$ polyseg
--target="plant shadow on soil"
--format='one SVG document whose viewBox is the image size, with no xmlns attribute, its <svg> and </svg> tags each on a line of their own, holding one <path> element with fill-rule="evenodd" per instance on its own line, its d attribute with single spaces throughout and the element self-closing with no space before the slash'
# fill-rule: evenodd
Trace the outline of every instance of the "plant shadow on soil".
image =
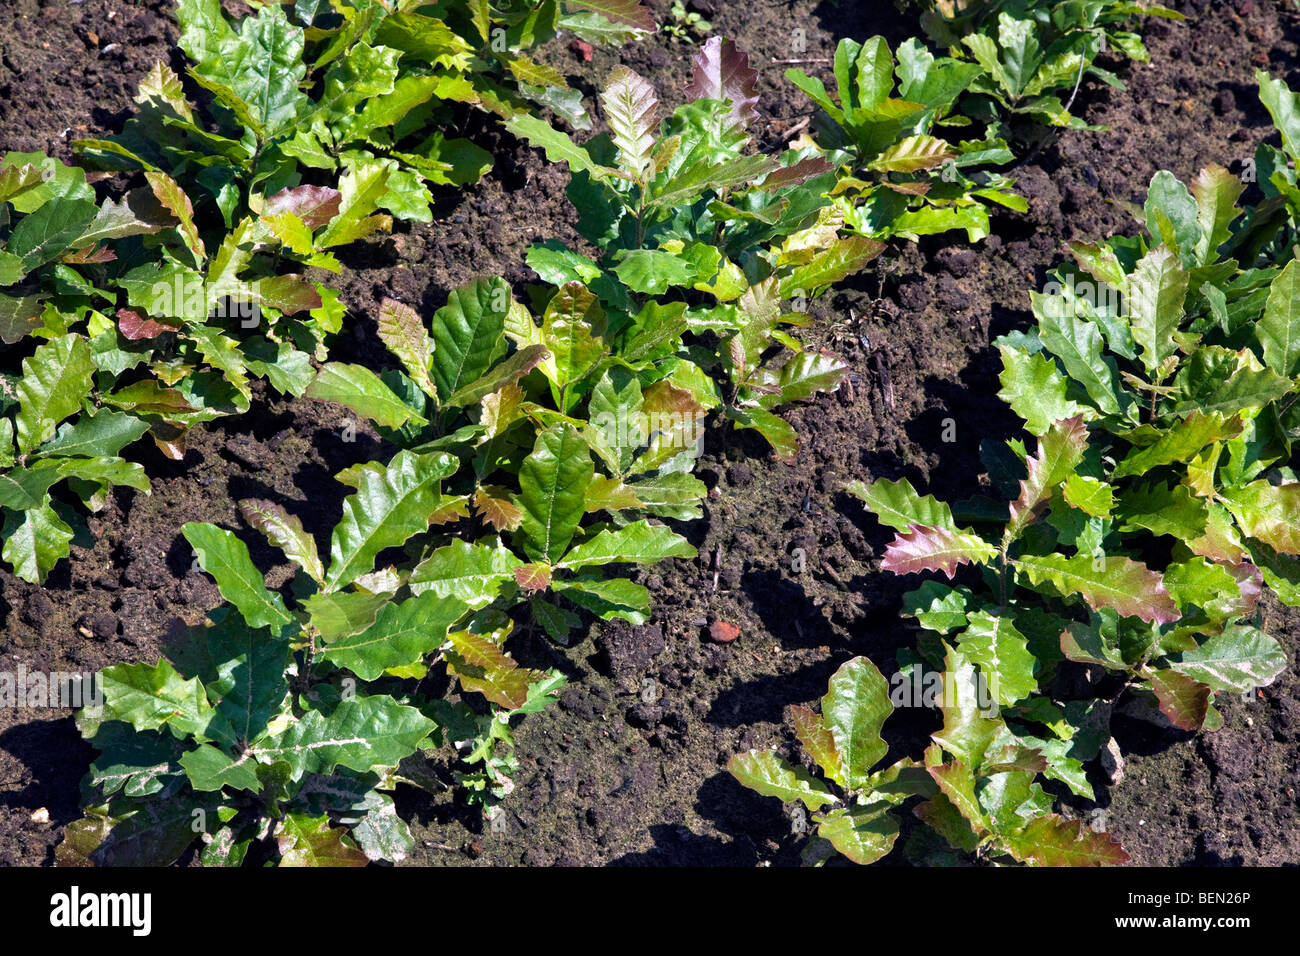
<svg viewBox="0 0 1300 956">
<path fill-rule="evenodd" d="M 979 442 L 1014 437 L 1018 423 L 996 398 L 999 361 L 991 339 L 1029 323 L 1025 292 L 1062 258 L 1063 241 L 1133 230 L 1117 200 L 1140 198 L 1154 170 L 1168 167 L 1185 180 L 1208 162 L 1238 163 L 1269 130 L 1252 78 L 1258 65 L 1295 81 L 1296 17 L 1282 1 L 1182 4 L 1190 25 L 1151 24 L 1152 65 L 1130 70 L 1126 92 L 1086 84 L 1077 105 L 1110 132 L 1070 134 L 1048 144 L 1017 172 L 1032 212 L 997 216 L 993 235 L 976 247 L 931 240 L 891 251 L 890 258 L 814 304 L 810 344 L 835 349 L 853 364 L 849 386 L 788 413 L 804 440 L 795 465 L 778 464 L 755 435 L 712 428 L 698 472 L 713 490 L 703 520 L 680 525 L 701 556 L 634 572 L 655 596 L 651 625 L 597 624 L 570 648 L 558 648 L 531 632 L 511 638 L 515 655 L 528 666 L 559 667 L 571 680 L 558 705 L 523 722 L 516 732 L 521 765 L 500 829 L 489 826 L 451 790 L 433 797 L 403 786 L 395 796 L 416 837 L 415 864 L 793 865 L 804 841 L 784 807 L 741 788 L 724 770 L 732 753 L 771 745 L 794 757 L 784 710 L 820 699 L 833 670 L 854 654 L 869 654 L 888 676 L 915 633 L 898 615 L 900 595 L 920 582 L 880 573 L 877 560 L 890 538 L 842 488 L 850 479 L 904 478 L 946 499 L 961 500 L 982 490 Z M 0 657 L 5 668 L 88 669 L 157 656 L 179 632 L 176 618 L 193 625 L 220 600 L 210 580 L 191 571 L 181 523 L 210 520 L 240 533 L 275 587 L 285 586 L 291 569 L 241 521 L 233 502 L 245 497 L 270 497 L 295 513 L 325 543 L 347 492 L 331 475 L 391 451 L 363 428 L 351 445 L 339 437 L 348 416 L 333 406 L 276 399 L 259 390 L 257 413 L 217 422 L 195 437 L 183 463 L 137 448 L 155 482 L 152 496 L 121 493 L 88 523 L 94 539 L 38 589 L 0 570 Z M 1113 728 L 1129 759 L 1124 783 L 1097 793 L 1110 825 L 1139 864 L 1293 863 L 1300 860 L 1295 808 L 1300 712 L 1292 670 L 1254 702 L 1226 701 L 1224 730 L 1193 739 L 1120 715 Z M 531 242 L 553 238 L 582 247 L 564 191 L 568 174 L 493 125 L 479 122 L 468 134 L 496 156 L 496 167 L 476 188 L 436 192 L 435 219 L 346 250 L 341 284 L 353 326 L 340 337 L 350 361 L 389 366 L 372 317 L 386 295 L 431 314 L 453 288 L 478 275 L 501 274 L 522 297 L 533 277 L 523 258 Z M 0 147 L 70 153 L 61 133 L 71 117 L 85 117 L 85 136 L 113 129 L 126 117 L 137 79 L 160 57 L 179 67 L 166 0 L 137 5 L 101 0 L 70 8 L 41 0 L 20 0 L 0 12 Z M 781 77 L 788 60 L 825 78 L 835 40 L 884 32 L 893 47 L 917 29 L 889 3 L 778 2 L 738 5 L 696 0 L 719 32 L 739 41 L 761 73 L 759 147 L 775 150 L 811 108 Z M 0 864 L 49 864 L 63 825 L 77 816 L 78 783 L 91 756 L 68 717 L 0 710 Z M 591 97 L 614 63 L 624 62 L 656 83 L 669 106 L 689 79 L 688 47 L 660 38 L 622 51 L 597 49 L 591 61 L 560 43 L 546 57 Z M 902 708 L 885 726 L 891 759 L 919 753 L 936 722 L 934 713 Z M 1300 627 L 1296 612 L 1269 605 L 1270 626 L 1293 653 Z M 718 619 L 739 625 L 742 637 L 727 646 L 710 641 L 707 625 Z M 803 574 L 791 569 L 796 548 L 807 558 Z M 791 48 L 797 29 L 805 30 L 806 49 Z M 958 440 L 941 441 L 950 418 Z M 31 819 L 44 806 L 50 823 Z"/>
</svg>

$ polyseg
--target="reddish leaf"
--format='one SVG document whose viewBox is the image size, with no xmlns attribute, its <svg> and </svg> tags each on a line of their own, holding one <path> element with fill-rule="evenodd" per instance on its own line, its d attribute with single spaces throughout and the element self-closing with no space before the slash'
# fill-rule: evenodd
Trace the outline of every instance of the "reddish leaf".
<svg viewBox="0 0 1300 956">
<path fill-rule="evenodd" d="M 803 184 L 813 178 L 833 170 L 835 166 L 820 157 L 809 157 L 791 165 L 779 169 L 770 174 L 757 188 L 764 190 L 770 190 L 783 187 Z"/>
<path fill-rule="evenodd" d="M 1052 814 L 1034 819 L 1020 832 L 1007 837 L 1007 845 L 1016 859 L 1042 866 L 1095 866 L 1128 864 L 1131 859 L 1116 839 L 1105 833 L 1097 833 L 1084 828 L 1080 820 L 1068 821 L 1058 815 Z"/>
<path fill-rule="evenodd" d="M 1068 478 L 1080 461 L 1087 444 L 1087 429 L 1080 415 L 1054 424 L 1040 440 L 1037 453 L 1027 459 L 1028 477 L 1020 482 L 1021 492 L 1017 500 L 1011 503 L 1008 533 L 1014 537 L 1027 525 L 1049 500 L 1053 488 Z"/>
<path fill-rule="evenodd" d="M 1057 554 L 1042 555 L 1023 555 L 1015 560 L 1016 566 L 1026 571 L 1031 581 L 1036 585 L 1048 580 L 1065 596 L 1077 594 L 1095 611 L 1109 606 L 1123 615 L 1135 616 L 1149 622 L 1165 624 L 1179 620 L 1181 616 L 1176 603 L 1165 587 L 1161 575 L 1140 562 L 1121 556 L 1105 555 L 1100 561 L 1089 555 L 1076 555 L 1068 558 Z"/>
<path fill-rule="evenodd" d="M 824 724 L 821 715 L 807 707 L 794 705 L 789 708 L 796 735 L 807 753 L 812 757 L 830 779 L 843 786 L 845 782 L 843 759 L 836 745 L 832 731 Z"/>
<path fill-rule="evenodd" d="M 507 490 L 498 486 L 482 486 L 474 492 L 473 501 L 476 512 L 481 515 L 497 532 L 517 529 L 524 515 L 519 507 L 509 499 Z"/>
<path fill-rule="evenodd" d="M 100 264 L 115 261 L 117 257 L 115 253 L 109 248 L 95 244 L 91 244 L 81 249 L 65 253 L 60 257 L 60 261 L 69 264 Z"/>
<path fill-rule="evenodd" d="M 652 14 L 639 0 L 569 0 L 567 7 L 588 10 L 600 14 L 613 21 L 623 23 L 645 31 L 654 31 L 656 27 Z"/>
<path fill-rule="evenodd" d="M 757 118 L 758 95 L 755 90 L 758 74 L 749 64 L 749 57 L 732 42 L 718 37 L 711 37 L 700 49 L 693 63 L 693 79 L 686 92 L 692 100 L 703 99 L 728 100 L 732 103 L 730 113 L 733 126 L 745 127 Z"/>
<path fill-rule="evenodd" d="M 1173 670 L 1160 670 L 1146 675 L 1157 698 L 1161 712 L 1179 729 L 1193 731 L 1200 729 L 1204 722 L 1209 709 L 1211 690 L 1209 686 Z"/>
<path fill-rule="evenodd" d="M 194 212 L 191 200 L 178 183 L 165 173 L 158 171 L 147 171 L 144 176 L 158 201 L 170 211 L 179 221 L 178 228 L 186 244 L 198 260 L 202 260 L 206 255 L 205 245 L 199 235 L 194 219 Z"/>
<path fill-rule="evenodd" d="M 547 589 L 550 584 L 552 576 L 552 570 L 550 565 L 543 563 L 521 565 L 514 570 L 515 579 L 518 585 L 525 590 L 540 591 Z"/>
<path fill-rule="evenodd" d="M 445 653 L 449 668 L 458 678 L 464 690 L 479 693 L 491 701 L 507 708 L 519 708 L 526 702 L 531 671 L 522 668 L 487 635 L 464 632 L 456 632 L 448 636 L 454 648 Z"/>
<path fill-rule="evenodd" d="M 956 566 L 972 562 L 982 563 L 996 556 L 997 549 L 974 534 L 938 527 L 912 526 L 908 531 L 897 535 L 887 548 L 881 565 L 882 569 L 897 574 L 904 574 L 939 570 L 952 579 Z"/>
<path fill-rule="evenodd" d="M 278 310 L 287 315 L 319 308 L 322 304 L 321 296 L 315 284 L 299 276 L 293 274 L 267 277 L 257 280 L 256 285 L 257 294 L 262 303 Z"/>
<path fill-rule="evenodd" d="M 337 190 L 327 187 L 306 185 L 282 190 L 266 199 L 262 215 L 269 216 L 291 211 L 310 229 L 314 230 L 329 223 L 340 211 L 341 194 Z"/>
<path fill-rule="evenodd" d="M 133 341 L 154 338 L 164 333 L 176 331 L 176 327 L 165 324 L 154 319 L 145 317 L 135 310 L 124 308 L 119 308 L 117 314 L 119 330 L 123 337 Z"/>
</svg>

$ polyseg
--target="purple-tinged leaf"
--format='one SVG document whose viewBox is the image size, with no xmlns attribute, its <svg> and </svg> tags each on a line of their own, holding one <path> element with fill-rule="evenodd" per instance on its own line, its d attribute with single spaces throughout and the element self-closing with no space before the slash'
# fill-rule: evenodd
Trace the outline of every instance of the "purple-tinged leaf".
<svg viewBox="0 0 1300 956">
<path fill-rule="evenodd" d="M 765 191 L 800 185 L 820 175 L 833 171 L 834 165 L 819 157 L 809 157 L 773 172 L 756 188 Z"/>
<path fill-rule="evenodd" d="M 1081 460 L 1087 444 L 1087 428 L 1080 415 L 1053 424 L 1040 439 L 1037 453 L 1027 459 L 1028 476 L 1020 482 L 1021 494 L 1010 506 L 1010 518 L 1006 531 L 1006 541 L 1014 540 L 1046 504 L 1053 490 L 1070 476 Z"/>
<path fill-rule="evenodd" d="M 829 778 L 841 786 L 845 786 L 845 776 L 842 757 L 837 747 L 832 733 L 822 720 L 821 716 L 810 708 L 799 705 L 791 705 L 790 713 L 796 735 L 805 750 Z"/>
<path fill-rule="evenodd" d="M 627 24 L 637 29 L 648 31 L 655 31 L 656 27 L 651 11 L 638 0 L 569 0 L 567 5 L 571 8 L 586 10 L 597 13 L 615 22 Z"/>
<path fill-rule="evenodd" d="M 1160 710 L 1177 728 L 1187 731 L 1195 731 L 1201 728 L 1207 715 L 1212 691 L 1209 686 L 1173 670 L 1157 670 L 1147 675 L 1150 686 L 1156 696 Z"/>
<path fill-rule="evenodd" d="M 887 548 L 881 565 L 882 569 L 897 574 L 917 573 L 927 571 L 941 571 L 951 579 L 958 565 L 970 563 L 985 563 L 998 555 L 998 549 L 973 533 L 938 527 L 912 526 L 908 531 L 897 535 Z"/>
<path fill-rule="evenodd" d="M 730 118 L 732 127 L 745 128 L 757 118 L 758 95 L 755 90 L 758 74 L 749 64 L 749 57 L 732 42 L 715 36 L 709 39 L 699 50 L 693 64 L 693 79 L 687 90 L 687 95 L 693 100 L 703 99 L 726 100 L 731 102 Z"/>
<path fill-rule="evenodd" d="M 1006 845 L 1016 859 L 1039 866 L 1099 866 L 1122 865 L 1130 862 L 1130 858 L 1116 839 L 1105 833 L 1097 833 L 1085 828 L 1080 820 L 1068 821 L 1058 815 L 1052 814 L 1034 819 L 1020 831 L 1006 837 Z"/>
<path fill-rule="evenodd" d="M 622 65 L 615 68 L 605 89 L 599 96 L 618 154 L 620 167 L 639 182 L 644 184 L 653 174 L 653 157 L 659 100 L 654 87 L 636 72 Z"/>
<path fill-rule="evenodd" d="M 341 193 L 334 189 L 322 186 L 304 185 L 282 190 L 267 198 L 262 213 L 264 217 L 289 212 L 295 215 L 310 229 L 314 230 L 329 223 L 340 212 Z"/>
</svg>

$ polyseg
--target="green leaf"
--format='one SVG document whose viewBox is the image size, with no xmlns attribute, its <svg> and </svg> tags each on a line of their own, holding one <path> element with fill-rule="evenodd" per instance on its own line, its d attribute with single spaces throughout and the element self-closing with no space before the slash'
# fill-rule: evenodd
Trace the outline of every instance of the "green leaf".
<svg viewBox="0 0 1300 956">
<path fill-rule="evenodd" d="M 949 506 L 930 495 L 920 496 L 905 477 L 896 482 L 886 479 L 878 479 L 868 485 L 860 481 L 849 482 L 845 490 L 862 500 L 881 524 L 905 532 L 914 526 L 934 527 L 957 531 L 956 526 Z"/>
<path fill-rule="evenodd" d="M 1018 860 L 1041 866 L 1103 866 L 1122 865 L 1130 862 L 1129 856 L 1114 838 L 1104 833 L 1096 833 L 1085 828 L 1080 820 L 1067 821 L 1053 814 L 1033 820 L 1020 831 L 1004 836 L 1007 847 Z"/>
<path fill-rule="evenodd" d="M 1235 204 L 1246 187 L 1243 183 L 1221 166 L 1211 163 L 1200 172 L 1192 183 L 1191 191 L 1197 202 L 1199 235 L 1195 251 L 1195 262 L 1207 266 L 1217 260 L 1217 250 L 1231 235 L 1230 225 L 1241 213 Z"/>
<path fill-rule="evenodd" d="M 435 388 L 429 372 L 430 359 L 434 345 L 419 316 L 412 308 L 390 298 L 384 298 L 381 303 L 377 323 L 379 336 L 388 348 L 402 363 L 408 375 L 430 397 L 436 397 Z"/>
<path fill-rule="evenodd" d="M 360 632 L 374 624 L 380 609 L 392 601 L 393 594 L 389 592 L 373 593 L 362 591 L 318 592 L 305 599 L 304 606 L 309 615 L 309 623 L 318 633 L 326 644 Z"/>
<path fill-rule="evenodd" d="M 432 593 L 444 601 L 461 601 L 473 608 L 480 608 L 494 601 L 505 583 L 514 580 L 515 569 L 523 563 L 498 542 L 490 545 L 484 540 L 472 542 L 456 541 L 436 550 L 416 566 L 408 582 L 412 594 Z"/>
<path fill-rule="evenodd" d="M 281 733 L 263 738 L 250 748 L 253 755 L 269 762 L 283 761 L 289 764 L 293 780 L 297 780 L 307 773 L 330 773 L 337 765 L 364 772 L 379 768 L 396 767 L 403 758 L 412 754 L 437 725 L 414 708 L 387 696 L 357 697 L 342 700 L 328 717 L 317 711 L 309 711 Z"/>
<path fill-rule="evenodd" d="M 571 570 L 614 563 L 655 563 L 670 557 L 690 558 L 696 556 L 696 549 L 683 538 L 666 527 L 641 520 L 615 530 L 605 530 L 567 552 L 554 566 Z"/>
<path fill-rule="evenodd" d="M 1118 414 L 1120 407 L 1115 391 L 1115 363 L 1103 355 L 1104 340 L 1100 328 L 1094 323 L 1075 315 L 1072 309 L 1063 306 L 1061 297 L 1036 293 L 1030 293 L 1035 315 L 1039 322 L 1039 334 L 1045 348 L 1059 358 L 1069 376 L 1081 384 L 1094 403 L 1104 414 Z"/>
<path fill-rule="evenodd" d="M 133 416 L 103 408 L 94 412 L 81 415 L 74 421 L 61 425 L 55 437 L 41 445 L 33 454 L 34 458 L 63 457 L 107 458 L 118 456 L 123 448 L 139 439 L 148 429 L 148 423 Z"/>
<path fill-rule="evenodd" d="M 389 603 L 382 607 L 374 624 L 363 632 L 338 639 L 322 650 L 320 656 L 350 670 L 364 680 L 376 680 L 386 669 L 407 666 L 418 662 L 442 645 L 447 639 L 448 629 L 470 610 L 468 604 L 428 591 L 399 603 Z"/>
<path fill-rule="evenodd" d="M 227 787 L 233 790 L 246 790 L 256 793 L 263 788 L 256 771 L 257 764 L 246 757 L 234 758 L 219 748 L 209 744 L 204 744 L 182 755 L 179 761 L 191 785 L 196 791 L 215 792 Z"/>
<path fill-rule="evenodd" d="M 1264 70 L 1256 70 L 1256 77 L 1259 87 L 1260 100 L 1272 116 L 1275 126 L 1281 135 L 1284 148 L 1292 160 L 1300 160 L 1300 100 L 1294 92 L 1290 90 L 1283 80 L 1275 80 Z"/>
<path fill-rule="evenodd" d="M 899 831 L 899 823 L 890 811 L 893 805 L 884 801 L 877 801 L 866 805 L 834 810 L 821 817 L 817 830 L 819 835 L 830 842 L 842 854 L 855 863 L 866 866 L 891 852 Z"/>
<path fill-rule="evenodd" d="M 1179 620 L 1180 613 L 1158 574 L 1141 563 L 1123 556 L 1109 555 L 1077 555 L 1069 558 L 1056 554 L 1043 555 L 1023 555 L 1015 559 L 1015 565 L 1026 573 L 1035 586 L 1049 580 L 1064 596 L 1079 594 L 1094 611 L 1109 607 L 1124 615 L 1136 616 L 1145 621 L 1164 624 Z"/>
<path fill-rule="evenodd" d="M 941 730 L 932 735 L 934 740 L 963 763 L 955 766 L 966 766 L 966 774 L 970 772 L 968 766 L 979 766 L 993 738 L 1006 727 L 998 717 L 997 702 L 989 698 L 986 685 L 981 681 L 974 664 L 958 648 L 947 648 L 940 707 L 944 721 Z M 966 816 L 975 824 L 981 824 L 982 812 Z M 937 776 L 936 780 L 955 803 L 954 795 Z"/>
<path fill-rule="evenodd" d="M 1186 417 L 1161 434 L 1156 442 L 1142 449 L 1133 449 L 1117 466 L 1112 477 L 1116 479 L 1144 474 L 1154 468 L 1176 463 L 1189 462 L 1207 445 L 1217 441 L 1234 438 L 1242 432 L 1242 422 L 1238 416 L 1226 416 L 1219 412 L 1205 413 L 1195 409 Z"/>
<path fill-rule="evenodd" d="M 998 394 L 1025 422 L 1030 433 L 1037 436 L 1044 434 L 1051 425 L 1060 420 L 1092 412 L 1066 397 L 1068 381 L 1060 372 L 1054 362 L 1041 354 L 1030 354 L 1003 344 L 1000 348 L 1004 368 L 998 377 L 1003 387 Z"/>
<path fill-rule="evenodd" d="M 245 499 L 238 503 L 241 514 L 249 525 L 262 532 L 270 543 L 284 552 L 286 557 L 298 564 L 318 585 L 324 581 L 324 570 L 315 539 L 304 530 L 301 520 L 295 515 L 290 514 L 281 506 L 266 499 Z"/>
<path fill-rule="evenodd" d="M 14 226 L 4 250 L 21 260 L 21 272 L 30 272 L 56 259 L 77 242 L 99 212 L 94 202 L 61 199 L 48 202 L 23 218 Z"/>
<path fill-rule="evenodd" d="M 564 556 L 585 512 L 585 494 L 594 474 L 594 467 L 584 439 L 572 425 L 555 425 L 538 434 L 534 449 L 524 460 L 519 473 L 520 493 L 518 501 L 524 512 L 519 532 L 523 548 L 530 559 L 556 563 Z"/>
<path fill-rule="evenodd" d="M 282 8 L 277 4 L 263 8 L 256 16 L 242 21 L 238 33 L 227 29 L 209 40 L 192 75 L 230 109 L 264 142 L 293 126 L 308 106 L 308 98 L 298 89 L 306 76 L 303 31 L 290 23 Z"/>
<path fill-rule="evenodd" d="M 186 246 L 191 253 L 195 264 L 201 266 L 206 258 L 206 250 L 194 220 L 194 210 L 190 198 L 175 180 L 162 171 L 145 171 L 145 177 L 158 202 L 176 217 L 179 223 L 178 230 Z"/>
<path fill-rule="evenodd" d="M 904 616 L 915 617 L 922 627 L 943 634 L 966 626 L 968 622 L 968 602 L 972 597 L 971 592 L 964 588 L 953 588 L 933 580 L 927 580 L 918 588 L 903 595 L 901 612 Z"/>
<path fill-rule="evenodd" d="M 607 346 L 603 340 L 607 320 L 598 299 L 580 283 L 565 283 L 548 304 L 542 318 L 541 340 L 551 354 L 540 366 L 548 379 L 560 388 L 580 380 L 607 354 Z"/>
<path fill-rule="evenodd" d="M 182 526 L 182 532 L 193 548 L 201 566 L 214 577 L 222 595 L 235 606 L 246 621 L 253 627 L 280 627 L 292 622 L 293 618 L 286 609 L 280 595 L 267 589 L 262 574 L 252 562 L 247 546 L 233 533 L 211 524 L 190 522 Z"/>
<path fill-rule="evenodd" d="M 374 373 L 364 366 L 331 361 L 322 367 L 304 394 L 308 397 L 341 404 L 385 427 L 396 429 L 412 422 L 417 425 L 427 424 L 427 420 L 403 401 Z"/>
<path fill-rule="evenodd" d="M 970 661 L 978 666 L 992 694 L 1002 706 L 1010 706 L 1027 697 L 1039 687 L 1034 676 L 1035 658 L 1029 651 L 1026 638 L 1016 628 L 1011 618 L 993 615 L 982 610 L 970 615 L 969 628 L 958 637 L 959 649 Z"/>
<path fill-rule="evenodd" d="M 837 239 L 833 245 L 816 253 L 808 262 L 795 268 L 791 274 L 780 281 L 780 293 L 783 298 L 801 294 L 814 295 L 859 271 L 886 249 L 885 243 L 856 235 L 845 238 Z"/>
<path fill-rule="evenodd" d="M 650 604 L 650 593 L 644 586 L 623 578 L 582 578 L 578 579 L 552 581 L 551 586 L 558 593 L 562 593 L 576 604 L 604 620 L 620 618 L 636 626 L 647 623 Z"/>
<path fill-rule="evenodd" d="M 606 179 L 612 171 L 596 163 L 588 151 L 577 144 L 566 134 L 553 128 L 542 119 L 525 113 L 520 113 L 504 121 L 504 127 L 517 137 L 526 140 L 530 145 L 544 150 L 548 160 L 556 163 L 565 162 L 573 173 L 587 172 L 596 180 Z"/>
<path fill-rule="evenodd" d="M 105 797 L 121 792 L 126 797 L 142 797 L 152 795 L 174 785 L 181 773 L 177 760 L 182 750 L 181 742 L 172 736 L 155 733 L 138 733 L 127 724 L 119 721 L 101 723 L 90 741 L 101 754 L 90 764 L 89 779 L 102 787 Z"/>
<path fill-rule="evenodd" d="M 838 801 L 827 785 L 813 777 L 804 768 L 793 766 L 772 752 L 752 750 L 747 753 L 737 754 L 730 758 L 727 767 L 729 773 L 743 785 L 763 795 L 776 797 L 787 803 L 799 800 L 810 811 Z"/>
<path fill-rule="evenodd" d="M 1154 375 L 1166 359 L 1178 352 L 1174 335 L 1182 321 L 1189 279 L 1188 274 L 1181 269 L 1177 256 L 1167 248 L 1160 246 L 1148 252 L 1128 279 L 1128 294 L 1129 322 L 1134 341 L 1141 349 L 1141 360 L 1148 373 Z"/>
<path fill-rule="evenodd" d="M 1106 518 L 1110 513 L 1114 504 L 1114 488 L 1110 485 L 1094 478 L 1073 474 L 1066 479 L 1061 493 L 1068 504 L 1083 511 L 1093 517 Z"/>
<path fill-rule="evenodd" d="M 1173 409 L 1174 415 L 1190 415 L 1192 411 L 1221 412 L 1224 416 L 1248 408 L 1264 407 L 1294 390 L 1294 382 L 1265 367 L 1250 349 L 1235 351 L 1218 346 L 1201 346 L 1179 365 L 1178 374 L 1174 379 L 1178 402 Z"/>
<path fill-rule="evenodd" d="M 215 815 L 216 807 L 197 799 L 191 794 L 182 794 L 165 801 L 132 801 L 114 811 L 115 817 L 104 817 L 91 808 L 89 816 L 69 825 L 64 842 L 55 852 L 60 864 L 75 866 L 97 866 L 150 867 L 171 866 L 194 842 L 197 836 L 192 828 L 198 810 Z"/>
<path fill-rule="evenodd" d="M 1294 390 L 1293 382 L 1264 367 L 1248 348 L 1237 352 L 1218 346 L 1202 346 L 1180 365 L 1174 384 L 1178 400 L 1172 410 L 1175 415 L 1190 415 L 1194 410 L 1206 413 L 1218 412 L 1228 415 L 1241 410 L 1262 407 Z"/>
<path fill-rule="evenodd" d="M 1256 628 L 1243 624 L 1229 625 L 1220 635 L 1209 637 L 1194 650 L 1178 653 L 1169 665 L 1174 671 L 1208 685 L 1216 692 L 1240 693 L 1270 684 L 1287 666 L 1286 654 L 1276 640 Z"/>
<path fill-rule="evenodd" d="M 1263 315 L 1254 326 L 1255 334 L 1262 347 L 1266 366 L 1281 376 L 1295 378 L 1300 372 L 1300 260 L 1291 259 L 1271 284 Z"/>
<path fill-rule="evenodd" d="M 871 661 L 859 656 L 840 666 L 830 680 L 827 693 L 822 701 L 822 722 L 829 731 L 842 758 L 846 787 L 857 790 L 865 783 L 873 766 L 884 758 L 889 748 L 879 734 L 884 721 L 892 712 L 888 683 Z"/>
<path fill-rule="evenodd" d="M 1191 264 L 1196 244 L 1202 235 L 1198 219 L 1199 209 L 1189 190 L 1170 172 L 1162 169 L 1154 175 L 1149 185 L 1148 196 L 1144 207 L 1146 224 L 1153 237 L 1160 239 L 1167 248 L 1177 254 L 1182 262 Z"/>
<path fill-rule="evenodd" d="M 1300 482 L 1274 486 L 1263 479 L 1226 492 L 1225 503 L 1246 535 L 1258 539 L 1277 551 L 1287 554 L 1300 554 Z"/>
<path fill-rule="evenodd" d="M 1201 537 L 1206 531 L 1208 511 L 1204 502 L 1194 497 L 1184 484 L 1171 487 L 1161 484 L 1153 484 L 1132 488 L 1121 503 L 1120 515 L 1124 521 L 1120 529 L 1127 532 L 1141 527 L 1157 535 L 1169 535 L 1181 541 L 1192 541 Z"/>
<path fill-rule="evenodd" d="M 73 332 L 51 340 L 37 348 L 34 354 L 23 361 L 21 378 L 15 392 L 20 406 L 15 418 L 19 454 L 25 454 L 52 437 L 57 424 L 80 408 L 82 399 L 91 391 L 94 366 L 90 346 L 84 337 Z"/>
<path fill-rule="evenodd" d="M 62 462 L 38 462 L 27 468 L 16 468 L 0 474 L 0 506 L 15 510 L 26 510 L 40 507 L 46 502 L 48 489 L 63 477 L 61 470 Z"/>
<path fill-rule="evenodd" d="M 432 373 L 439 397 L 446 402 L 463 387 L 477 380 L 487 372 L 496 356 L 504 351 L 504 331 L 506 318 L 513 302 L 508 285 L 499 276 L 488 279 L 478 279 L 453 291 L 449 297 L 447 305 L 435 312 L 431 322 L 434 347 L 432 363 Z"/>
<path fill-rule="evenodd" d="M 396 162 L 390 161 L 362 163 L 349 169 L 339 181 L 340 204 L 338 213 L 318 235 L 316 241 L 317 248 L 322 250 L 342 245 L 348 245 L 379 231 L 391 228 L 391 217 L 375 212 L 389 190 L 389 179 L 396 170 Z"/>
<path fill-rule="evenodd" d="M 832 733 L 822 720 L 821 715 L 806 707 L 796 705 L 789 708 L 796 735 L 805 750 L 817 763 L 827 777 L 842 787 L 846 785 L 843 758 L 839 751 Z"/>
<path fill-rule="evenodd" d="M 199 680 L 182 678 L 168 661 L 162 660 L 153 667 L 143 664 L 118 664 L 104 669 L 99 675 L 103 699 L 103 721 L 120 720 L 130 724 L 138 731 L 158 730 L 167 727 L 179 736 L 205 740 L 216 715 Z M 214 728 L 217 740 L 234 736 Z"/>
<path fill-rule="evenodd" d="M 75 534 L 46 501 L 35 508 L 6 515 L 3 530 L 5 540 L 0 555 L 13 568 L 16 575 L 30 583 L 41 584 L 58 561 L 70 555 L 70 544 Z"/>
<path fill-rule="evenodd" d="M 929 771 L 943 798 L 966 823 L 966 829 L 982 835 L 990 828 L 991 824 L 982 807 L 976 792 L 976 782 L 972 769 L 963 757 L 956 762 L 930 767 Z"/>
<path fill-rule="evenodd" d="M 363 867 L 369 862 L 365 853 L 348 843 L 345 837 L 345 830 L 332 827 L 328 816 L 312 817 L 296 813 L 285 814 L 276 829 L 276 841 L 281 857 L 279 865 L 283 867 Z"/>
<path fill-rule="evenodd" d="M 693 263 L 678 255 L 660 249 L 635 249 L 624 253 L 614 271 L 623 285 L 633 292 L 650 295 L 663 295 L 669 288 L 691 286 L 699 277 L 699 272 Z"/>
<path fill-rule="evenodd" d="M 387 465 L 363 469 L 358 475 L 357 492 L 345 499 L 342 517 L 331 538 L 331 559 L 324 587 L 327 591 L 337 590 L 372 570 L 377 555 L 386 548 L 400 546 L 410 537 L 427 529 L 430 519 L 441 503 L 439 482 L 454 473 L 458 465 L 457 459 L 445 453 L 417 454 L 403 449 Z"/>
</svg>

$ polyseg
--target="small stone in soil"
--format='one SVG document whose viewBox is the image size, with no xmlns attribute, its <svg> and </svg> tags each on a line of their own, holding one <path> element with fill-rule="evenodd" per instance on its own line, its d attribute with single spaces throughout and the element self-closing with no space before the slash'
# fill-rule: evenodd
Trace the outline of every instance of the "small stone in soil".
<svg viewBox="0 0 1300 956">
<path fill-rule="evenodd" d="M 710 638 L 717 643 L 730 643 L 736 640 L 740 635 L 740 630 L 738 626 L 732 623 L 723 621 L 715 621 L 709 627 Z"/>
<path fill-rule="evenodd" d="M 110 612 L 104 611 L 84 613 L 78 620 L 76 625 L 77 629 L 82 635 L 100 640 L 110 640 L 116 636 L 119 624 L 117 617 Z"/>
</svg>

